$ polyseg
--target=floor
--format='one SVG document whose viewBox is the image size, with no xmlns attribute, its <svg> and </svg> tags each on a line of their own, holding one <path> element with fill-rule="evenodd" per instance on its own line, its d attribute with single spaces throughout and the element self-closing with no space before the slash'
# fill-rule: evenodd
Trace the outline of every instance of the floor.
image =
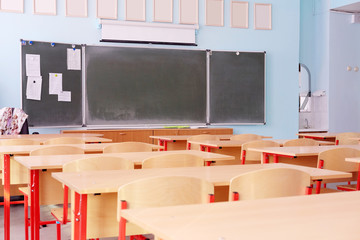
<svg viewBox="0 0 360 240">
<path fill-rule="evenodd" d="M 10 216 L 11 225 L 10 234 L 11 240 L 21 240 L 25 239 L 24 220 L 24 212 L 23 205 L 11 205 L 11 218 Z M 45 240 L 56 240 L 56 227 L 54 223 L 45 227 L 41 227 L 40 232 L 40 239 Z M 53 206 L 41 206 L 41 220 L 54 220 L 50 213 L 50 209 L 55 207 Z M 62 226 L 62 240 L 71 240 L 71 223 Z M 4 211 L 2 205 L 0 208 L 0 217 L 1 221 L 0 228 L 0 239 L 2 239 L 4 235 L 4 230 L 3 221 Z M 106 240 L 117 240 L 117 237 L 113 237 L 111 238 L 106 238 Z M 146 236 L 150 238 L 148 239 L 153 239 L 153 236 Z"/>
</svg>

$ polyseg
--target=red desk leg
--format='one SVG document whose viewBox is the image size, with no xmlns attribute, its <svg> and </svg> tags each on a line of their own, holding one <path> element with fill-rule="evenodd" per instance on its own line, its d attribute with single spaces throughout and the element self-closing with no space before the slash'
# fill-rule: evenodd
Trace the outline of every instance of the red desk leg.
<svg viewBox="0 0 360 240">
<path fill-rule="evenodd" d="M 74 236 L 75 240 L 86 240 L 86 227 L 87 221 L 86 223 L 87 213 L 87 195 L 85 194 L 79 194 L 75 192 L 75 207 L 74 205 L 75 211 L 74 232 Z"/>
<path fill-rule="evenodd" d="M 30 187 L 31 205 L 30 210 L 31 214 L 31 218 L 30 222 L 31 226 L 31 239 L 39 240 L 40 238 L 40 213 L 39 192 L 39 170 L 31 170 L 30 173 Z"/>
<path fill-rule="evenodd" d="M 160 151 L 166 151 L 166 147 L 163 145 L 165 145 L 165 141 L 161 139 L 158 140 L 158 145 L 160 146 L 164 146 L 164 149 L 160 149 Z"/>
<path fill-rule="evenodd" d="M 267 153 L 263 152 L 263 164 L 265 164 L 269 163 L 269 157 Z"/>
<path fill-rule="evenodd" d="M 275 155 L 277 154 L 273 155 L 273 159 L 274 163 L 278 163 L 279 161 L 279 155 Z"/>
<path fill-rule="evenodd" d="M 4 154 L 4 170 L 3 168 L 4 176 L 4 240 L 10 240 L 10 155 L 8 154 Z"/>
<path fill-rule="evenodd" d="M 359 168 L 357 181 L 357 185 L 356 190 L 360 190 L 360 165 L 359 163 Z"/>
</svg>

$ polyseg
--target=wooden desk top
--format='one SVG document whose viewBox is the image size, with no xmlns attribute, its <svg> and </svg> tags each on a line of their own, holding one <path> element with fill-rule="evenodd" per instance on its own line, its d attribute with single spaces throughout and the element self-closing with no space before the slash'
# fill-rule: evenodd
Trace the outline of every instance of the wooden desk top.
<svg viewBox="0 0 360 240">
<path fill-rule="evenodd" d="M 150 136 L 150 138 L 156 139 L 160 139 L 168 141 L 187 141 L 188 138 L 193 136 L 195 135 L 170 135 L 166 136 Z M 220 137 L 220 140 L 230 140 L 230 137 L 234 135 L 232 135 L 227 134 L 223 135 L 212 134 Z M 264 138 L 273 138 L 270 136 L 261 136 Z"/>
<path fill-rule="evenodd" d="M 188 141 L 192 144 L 199 144 L 217 148 L 222 147 L 241 147 L 241 145 L 249 141 L 237 140 L 202 140 L 200 141 Z M 281 147 L 284 143 L 290 139 L 268 139 L 269 141 L 273 141 L 279 143 Z M 335 144 L 331 142 L 321 141 L 316 141 L 321 145 L 333 145 Z"/>
<path fill-rule="evenodd" d="M 265 239 L 292 240 L 314 239 L 321 240 L 336 240 L 340 239 L 355 240 L 360 238 L 360 229 L 357 225 L 360 221 L 360 191 L 355 192 L 349 192 L 290 197 L 268 199 L 249 201 L 228 202 L 205 204 L 176 206 L 157 208 L 123 210 L 122 214 L 128 221 L 133 222 L 164 240 L 196 240 L 200 239 L 219 240 L 235 240 L 242 239 L 261 240 Z"/>
<path fill-rule="evenodd" d="M 122 185 L 138 179 L 156 176 L 187 176 L 196 177 L 208 180 L 216 186 L 227 186 L 232 178 L 240 174 L 260 169 L 275 168 L 288 168 L 299 169 L 309 173 L 313 180 L 324 179 L 344 178 L 351 177 L 351 173 L 340 172 L 294 165 L 277 163 L 278 164 L 259 164 L 237 165 L 216 166 L 202 167 L 167 168 L 142 169 L 128 170 L 98 171 L 74 173 L 66 173 L 62 172 L 56 173 L 52 173 L 53 177 L 73 190 L 81 194 L 103 193 L 110 192 L 117 192 L 117 189 Z"/>
<path fill-rule="evenodd" d="M 44 148 L 49 146 L 51 145 L 17 145 L 13 146 L 0 146 L 0 154 L 23 154 L 28 155 L 32 150 L 40 148 Z M 85 153 L 102 153 L 104 147 L 113 143 L 94 143 L 92 144 L 67 144 L 65 145 L 79 147 L 84 149 Z M 156 145 L 152 144 L 148 144 L 150 145 L 155 149 L 161 149 L 164 147 Z M 50 146 L 54 146 L 56 145 L 52 145 Z"/>
<path fill-rule="evenodd" d="M 178 150 L 176 151 L 167 152 L 165 151 L 143 152 L 114 153 L 98 154 L 86 155 L 88 154 L 62 155 L 35 156 L 15 156 L 14 159 L 18 162 L 24 166 L 29 169 L 62 169 L 62 166 L 66 163 L 74 160 L 92 157 L 99 156 L 115 156 L 124 158 L 133 161 L 135 165 L 142 165 L 142 161 L 147 158 L 155 156 L 162 155 L 177 153 L 190 153 L 198 156 L 203 158 L 207 161 L 224 161 L 233 160 L 235 157 L 221 154 L 191 150 Z"/>
<path fill-rule="evenodd" d="M 0 139 L 35 139 L 33 140 L 40 139 L 46 139 L 62 137 L 102 137 L 103 135 L 104 134 L 86 133 L 67 133 L 63 134 L 28 134 L 10 135 L 0 135 Z"/>
<path fill-rule="evenodd" d="M 305 156 L 317 156 L 320 152 L 331 149 L 344 147 L 349 148 L 359 149 L 360 151 L 360 145 L 333 145 L 331 146 L 311 146 L 291 147 L 275 147 L 255 148 L 249 148 L 250 151 L 264 152 L 268 153 L 275 154 L 290 156 L 296 157 Z"/>
<path fill-rule="evenodd" d="M 325 139 L 332 138 L 336 138 L 336 135 L 339 133 L 298 133 L 297 135 L 299 136 L 313 138 Z"/>
<path fill-rule="evenodd" d="M 104 137 L 88 136 L 82 136 L 78 138 L 82 138 L 85 142 L 86 143 L 108 143 L 112 142 L 112 139 L 102 138 Z M 27 139 L 30 139 L 38 142 L 39 146 L 40 144 L 44 144 L 44 142 L 52 138 L 44 137 L 38 137 L 32 138 L 28 137 Z M 0 142 L 7 139 L 4 138 L 0 138 Z M 25 139 L 23 138 L 10 138 L 13 139 Z M 67 137 L 65 136 L 59 136 L 62 137 Z"/>
</svg>

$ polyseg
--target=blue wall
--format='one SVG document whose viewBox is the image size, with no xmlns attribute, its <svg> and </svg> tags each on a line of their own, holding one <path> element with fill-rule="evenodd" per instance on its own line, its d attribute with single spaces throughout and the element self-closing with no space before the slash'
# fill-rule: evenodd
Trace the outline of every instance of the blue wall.
<svg viewBox="0 0 360 240">
<path fill-rule="evenodd" d="M 236 133 L 248 132 L 274 136 L 276 138 L 294 138 L 298 130 L 298 73 L 299 51 L 300 12 L 300 0 L 283 0 L 271 1 L 265 0 L 261 3 L 272 3 L 272 31 L 254 30 L 253 19 L 254 1 L 249 1 L 249 29 L 236 29 L 230 27 L 230 1 L 225 0 L 224 27 L 217 27 L 205 26 L 204 22 L 205 16 L 205 0 L 199 0 L 199 29 L 197 35 L 198 48 L 203 49 L 251 51 L 267 51 L 267 66 L 266 76 L 267 80 L 266 93 L 267 115 L 266 113 L 267 122 L 266 126 L 233 126 Z M 2 90 L 0 97 L 0 107 L 9 106 L 20 107 L 20 39 L 55 42 L 94 44 L 99 44 L 100 36 L 99 22 L 96 18 L 96 1 L 88 1 L 88 18 L 77 18 L 65 17 L 65 0 L 57 0 L 57 16 L 47 16 L 33 15 L 32 1 L 25 1 L 25 9 L 24 14 L 19 14 L 0 12 L 0 22 L 4 23 L 0 40 L 2 60 L 0 67 L 0 86 Z M 152 0 L 147 0 L 147 21 L 152 22 Z M 119 14 L 118 20 L 124 20 L 124 0 L 119 0 Z M 174 23 L 178 23 L 178 0 L 174 0 Z M 50 129 L 49 131 L 57 132 L 59 129 Z M 47 132 L 40 128 L 41 133 Z"/>
<path fill-rule="evenodd" d="M 344 6 L 345 5 L 347 5 L 359 2 L 360 1 L 354 0 L 331 0 L 330 7 L 331 9 Z"/>
<path fill-rule="evenodd" d="M 330 119 L 329 130 L 332 132 L 360 132 L 360 99 L 359 95 L 360 83 L 360 71 L 355 72 L 355 70 L 347 71 L 347 66 L 360 68 L 360 49 L 359 45 L 360 35 L 360 24 L 356 23 L 355 24 L 351 23 L 351 19 L 352 15 L 339 13 L 330 13 L 330 33 L 329 37 L 330 43 L 330 66 L 329 89 L 330 96 L 329 101 L 329 113 Z"/>
</svg>

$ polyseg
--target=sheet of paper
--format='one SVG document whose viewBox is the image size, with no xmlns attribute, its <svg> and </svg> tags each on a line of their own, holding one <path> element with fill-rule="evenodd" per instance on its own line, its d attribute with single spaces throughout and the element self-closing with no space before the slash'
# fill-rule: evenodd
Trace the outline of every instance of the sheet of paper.
<svg viewBox="0 0 360 240">
<path fill-rule="evenodd" d="M 69 102 L 71 102 L 71 91 L 63 91 L 59 93 L 58 96 L 58 101 Z"/>
<path fill-rule="evenodd" d="M 67 51 L 67 70 L 81 70 L 81 51 L 80 49 L 76 49 L 68 48 Z"/>
<path fill-rule="evenodd" d="M 26 76 L 41 76 L 40 69 L 40 55 L 32 54 L 26 54 Z"/>
<path fill-rule="evenodd" d="M 58 93 L 62 92 L 62 73 L 49 73 L 49 94 L 60 94 Z"/>
<path fill-rule="evenodd" d="M 40 76 L 30 76 L 27 78 L 26 97 L 27 99 L 36 100 L 40 101 L 41 99 L 42 78 L 41 76 Z"/>
</svg>

